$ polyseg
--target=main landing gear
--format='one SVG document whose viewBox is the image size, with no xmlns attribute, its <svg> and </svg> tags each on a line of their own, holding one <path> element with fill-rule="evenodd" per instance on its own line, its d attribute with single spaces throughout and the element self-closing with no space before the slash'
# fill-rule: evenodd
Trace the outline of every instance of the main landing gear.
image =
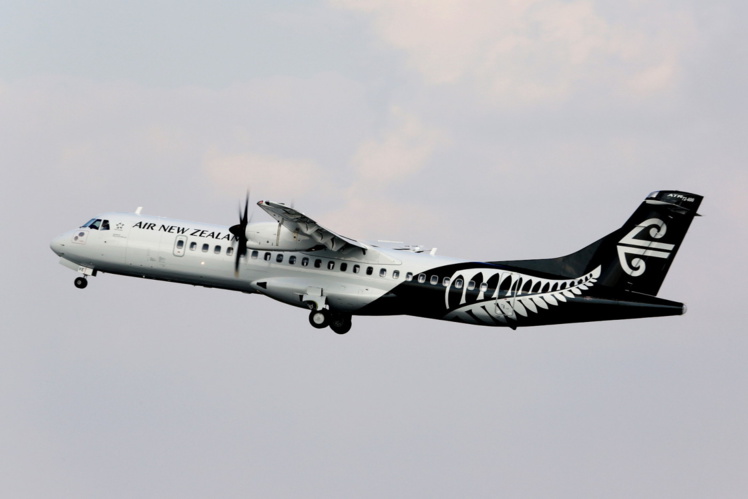
<svg viewBox="0 0 748 499">
<path fill-rule="evenodd" d="M 312 326 L 318 329 L 322 329 L 328 326 L 337 334 L 346 334 L 352 327 L 351 316 L 347 314 L 335 313 L 327 309 L 316 309 L 311 311 L 309 317 L 309 321 Z"/>
<path fill-rule="evenodd" d="M 352 325 L 351 316 L 344 314 L 333 314 L 330 320 L 330 328 L 336 333 L 341 335 L 346 333 L 351 330 Z"/>
<path fill-rule="evenodd" d="M 308 287 L 306 293 L 302 296 L 302 300 L 311 310 L 309 317 L 309 321 L 312 326 L 318 329 L 322 329 L 328 326 L 337 334 L 346 334 L 351 328 L 351 315 L 344 313 L 332 311 L 326 307 L 326 298 L 321 287 Z"/>
<path fill-rule="evenodd" d="M 321 309 L 319 310 L 312 310 L 309 316 L 309 321 L 312 326 L 319 329 L 322 329 L 328 326 L 330 322 L 330 315 L 328 309 Z"/>
<path fill-rule="evenodd" d="M 74 280 L 74 284 L 76 288 L 81 289 L 85 289 L 88 284 L 88 280 L 84 277 L 78 277 Z"/>
</svg>

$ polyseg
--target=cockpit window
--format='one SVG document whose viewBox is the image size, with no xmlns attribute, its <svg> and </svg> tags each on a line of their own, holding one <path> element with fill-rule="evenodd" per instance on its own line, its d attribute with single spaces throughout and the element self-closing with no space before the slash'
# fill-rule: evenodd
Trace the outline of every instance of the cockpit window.
<svg viewBox="0 0 748 499">
<path fill-rule="evenodd" d="M 95 218 L 90 220 L 80 227 L 83 228 L 87 228 L 95 230 L 110 230 L 110 225 L 108 220 L 96 219 Z"/>
</svg>

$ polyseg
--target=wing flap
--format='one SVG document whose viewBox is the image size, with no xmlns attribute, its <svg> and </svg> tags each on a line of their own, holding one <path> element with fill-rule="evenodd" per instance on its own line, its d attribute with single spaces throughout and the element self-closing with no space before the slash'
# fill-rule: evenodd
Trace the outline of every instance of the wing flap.
<svg viewBox="0 0 748 499">
<path fill-rule="evenodd" d="M 355 240 L 340 235 L 330 230 L 325 228 L 312 219 L 300 212 L 292 208 L 285 205 L 268 201 L 260 201 L 256 204 L 287 229 L 292 232 L 302 233 L 332 251 L 347 254 L 354 251 L 361 251 L 364 255 L 368 249 L 368 246 Z"/>
</svg>

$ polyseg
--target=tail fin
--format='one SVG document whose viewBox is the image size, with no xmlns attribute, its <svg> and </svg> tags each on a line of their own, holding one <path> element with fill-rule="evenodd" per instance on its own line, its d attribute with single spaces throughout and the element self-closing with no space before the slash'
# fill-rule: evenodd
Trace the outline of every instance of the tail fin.
<svg viewBox="0 0 748 499">
<path fill-rule="evenodd" d="M 677 191 L 657 191 L 650 194 L 621 228 L 577 252 L 567 256 L 553 259 L 504 262 L 493 262 L 546 273 L 571 277 L 581 276 L 600 266 L 601 274 L 598 282 L 603 285 L 627 291 L 632 291 L 653 296 L 657 294 L 686 234 L 704 196 Z"/>
</svg>

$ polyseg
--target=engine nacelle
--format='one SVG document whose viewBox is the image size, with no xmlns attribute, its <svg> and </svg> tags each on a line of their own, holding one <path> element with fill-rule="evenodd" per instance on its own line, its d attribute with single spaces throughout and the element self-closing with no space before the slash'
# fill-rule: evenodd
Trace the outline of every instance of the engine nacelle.
<svg viewBox="0 0 748 499">
<path fill-rule="evenodd" d="M 290 231 L 278 223 L 270 222 L 249 224 L 246 228 L 247 248 L 252 249 L 268 249 L 292 251 L 301 251 L 310 249 L 318 245 L 314 240 L 303 234 Z"/>
</svg>

